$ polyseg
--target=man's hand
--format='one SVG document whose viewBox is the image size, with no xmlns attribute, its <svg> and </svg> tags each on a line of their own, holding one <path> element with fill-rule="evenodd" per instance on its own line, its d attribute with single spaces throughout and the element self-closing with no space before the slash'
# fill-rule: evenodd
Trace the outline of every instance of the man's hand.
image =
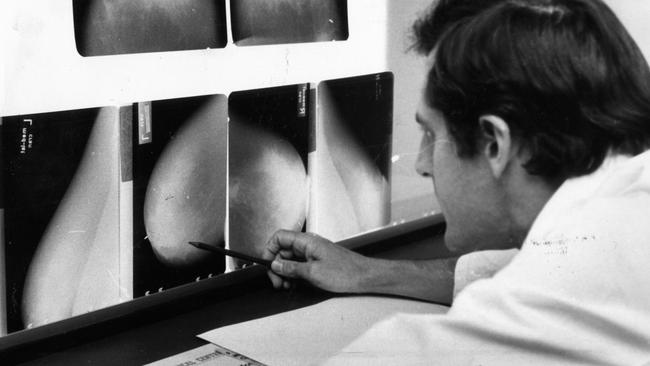
<svg viewBox="0 0 650 366">
<path fill-rule="evenodd" d="M 368 258 L 333 243 L 315 234 L 280 230 L 274 234 L 268 242 L 262 257 L 274 261 L 268 274 L 275 288 L 290 288 L 292 279 L 300 279 L 305 280 L 315 286 L 329 291 L 346 293 L 362 291 L 361 284 L 362 278 L 367 271 L 370 264 Z"/>
<path fill-rule="evenodd" d="M 366 257 L 335 244 L 330 241 L 312 233 L 304 233 L 281 230 L 275 233 L 268 242 L 262 257 L 273 261 L 268 274 L 275 288 L 290 288 L 292 279 L 302 279 L 317 287 L 333 292 L 346 293 L 371 293 L 403 296 L 446 304 L 451 303 L 454 285 L 454 272 L 457 258 L 451 258 L 424 260 L 390 260 Z"/>
</svg>

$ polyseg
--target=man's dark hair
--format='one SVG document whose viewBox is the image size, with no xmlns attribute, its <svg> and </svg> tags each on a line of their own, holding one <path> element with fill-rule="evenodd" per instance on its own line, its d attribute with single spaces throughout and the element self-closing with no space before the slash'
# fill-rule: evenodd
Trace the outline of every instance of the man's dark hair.
<svg viewBox="0 0 650 366">
<path fill-rule="evenodd" d="M 459 157 L 471 157 L 477 153 L 481 135 L 479 117 L 485 115 L 496 115 L 506 120 L 513 135 L 520 139 L 530 152 L 530 158 L 524 166 L 529 173 L 553 180 L 588 174 L 599 167 L 610 150 L 618 153 L 636 155 L 650 147 L 650 70 L 640 50 L 609 7 L 599 0 L 442 0 L 415 24 L 416 49 L 422 53 L 434 52 L 434 64 L 429 72 L 425 97 L 430 106 L 442 112 L 448 129 L 458 146 Z"/>
<path fill-rule="evenodd" d="M 496 4 L 507 0 L 439 0 L 433 2 L 425 15 L 418 19 L 413 26 L 413 31 L 414 41 L 413 48 L 421 54 L 428 55 L 436 46 L 444 32 L 458 22 L 474 16 Z"/>
</svg>

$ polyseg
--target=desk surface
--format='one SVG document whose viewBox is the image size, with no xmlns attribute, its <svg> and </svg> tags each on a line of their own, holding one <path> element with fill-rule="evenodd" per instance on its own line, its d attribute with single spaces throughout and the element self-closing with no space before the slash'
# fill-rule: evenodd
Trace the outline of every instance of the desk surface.
<svg viewBox="0 0 650 366">
<path fill-rule="evenodd" d="M 332 294 L 304 285 L 292 291 L 277 291 L 272 288 L 262 267 L 255 266 L 245 269 L 245 273 L 234 275 L 243 278 L 236 286 L 222 289 L 218 288 L 182 297 L 155 307 L 144 307 L 125 316 L 57 334 L 13 347 L 4 347 L 3 365 L 7 362 L 29 365 L 137 365 L 155 361 L 206 344 L 195 335 L 215 328 L 258 318 L 315 304 L 332 297 Z M 358 249 L 368 255 L 392 258 L 431 258 L 449 256 L 442 243 L 441 235 L 445 224 L 434 223 L 387 239 L 379 239 Z"/>
</svg>

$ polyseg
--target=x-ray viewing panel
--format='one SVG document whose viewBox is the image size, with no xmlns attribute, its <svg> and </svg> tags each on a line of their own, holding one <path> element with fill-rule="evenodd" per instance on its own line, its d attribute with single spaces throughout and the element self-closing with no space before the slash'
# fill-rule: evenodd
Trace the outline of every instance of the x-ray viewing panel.
<svg viewBox="0 0 650 366">
<path fill-rule="evenodd" d="M 233 39 L 236 45 L 241 46 L 332 41 L 346 40 L 348 36 L 347 0 L 232 0 L 230 4 Z"/>
<path fill-rule="evenodd" d="M 152 52 L 188 50 L 225 47 L 227 40 L 225 0 L 73 0 L 74 27 L 77 50 L 83 56 L 93 56 Z"/>
<path fill-rule="evenodd" d="M 393 73 L 382 73 L 320 82 L 317 89 L 318 109 L 316 123 L 316 146 L 313 165 L 311 165 L 312 189 L 308 229 L 332 240 L 339 240 L 387 225 L 390 220 L 390 175 L 393 110 Z"/>
<path fill-rule="evenodd" d="M 7 292 L 0 295 L 7 301 L 7 330 L 11 332 L 52 322 L 118 303 L 129 295 L 121 293 L 122 281 L 119 265 L 119 210 L 118 203 L 119 109 L 109 107 L 6 117 L 2 118 L 2 187 L 4 198 L 5 221 L 0 226 L 4 226 Z"/>
<path fill-rule="evenodd" d="M 138 103 L 134 108 L 132 137 L 133 161 L 133 284 L 135 297 L 157 292 L 224 272 L 225 261 L 223 256 L 189 246 L 188 241 L 199 241 L 214 244 L 224 243 L 226 213 L 227 121 L 227 101 L 224 95 L 214 95 Z"/>
<path fill-rule="evenodd" d="M 305 222 L 308 196 L 307 161 L 309 147 L 309 84 L 287 86 L 231 93 L 229 104 L 229 247 L 249 254 L 259 256 L 271 235 L 278 229 L 302 230 Z M 236 266 L 241 265 L 241 261 L 235 261 Z"/>
</svg>

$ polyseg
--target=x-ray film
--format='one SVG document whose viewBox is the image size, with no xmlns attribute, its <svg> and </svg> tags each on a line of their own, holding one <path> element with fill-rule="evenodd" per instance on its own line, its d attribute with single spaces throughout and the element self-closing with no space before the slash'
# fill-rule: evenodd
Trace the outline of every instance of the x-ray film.
<svg viewBox="0 0 650 366">
<path fill-rule="evenodd" d="M 225 0 L 73 0 L 73 7 L 75 38 L 78 52 L 83 56 L 94 56 L 169 51 L 177 51 L 225 47 L 227 41 Z"/>
<path fill-rule="evenodd" d="M 387 225 L 390 219 L 390 177 L 393 101 L 393 73 L 382 73 L 320 82 L 317 89 L 318 109 L 316 123 L 316 147 L 310 171 L 312 178 L 312 190 L 308 229 L 332 240 L 340 240 Z"/>
<path fill-rule="evenodd" d="M 126 295 L 120 291 L 122 283 L 119 262 L 119 211 L 118 202 L 119 119 L 120 113 L 118 108 L 107 107 L 27 115 L 4 117 L 2 121 L 2 187 L 4 199 L 4 253 L 6 268 L 7 329 L 11 332 L 52 322 L 118 303 Z"/>
<path fill-rule="evenodd" d="M 267 241 L 275 231 L 281 229 L 302 230 L 305 224 L 308 196 L 307 162 L 309 149 L 310 120 L 309 111 L 310 90 L 308 83 L 274 88 L 235 92 L 229 97 L 229 248 L 255 256 L 260 256 Z M 236 266 L 242 264 L 241 260 L 235 262 Z"/>
<path fill-rule="evenodd" d="M 224 95 L 214 95 L 137 103 L 134 109 L 132 137 L 133 163 L 133 285 L 135 298 L 216 275 L 224 272 L 225 260 L 223 256 L 189 246 L 188 241 L 199 241 L 215 245 L 224 243 L 226 213 L 227 155 L 227 101 Z"/>
<path fill-rule="evenodd" d="M 233 0 L 230 2 L 233 39 L 238 46 L 334 41 L 346 40 L 348 36 L 347 1 L 343 0 Z"/>
</svg>

